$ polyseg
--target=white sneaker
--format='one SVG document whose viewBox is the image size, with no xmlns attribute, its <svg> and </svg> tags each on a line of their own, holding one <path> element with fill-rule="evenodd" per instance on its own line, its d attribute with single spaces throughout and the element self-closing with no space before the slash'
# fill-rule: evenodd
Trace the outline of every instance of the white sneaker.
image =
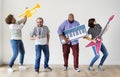
<svg viewBox="0 0 120 77">
<path fill-rule="evenodd" d="M 100 65 L 99 64 L 98 68 L 100 71 L 104 71 L 103 67 Z"/>
<path fill-rule="evenodd" d="M 88 70 L 92 71 L 96 71 L 95 70 L 93 67 L 89 67 Z"/>
<path fill-rule="evenodd" d="M 26 70 L 26 67 L 22 65 L 23 66 L 19 66 L 19 70 Z"/>
<path fill-rule="evenodd" d="M 66 71 L 67 71 L 68 67 L 66 66 L 65 65 L 63 70 Z"/>
<path fill-rule="evenodd" d="M 12 73 L 13 71 L 13 70 L 10 66 L 8 69 L 8 73 Z"/>
<path fill-rule="evenodd" d="M 75 68 L 75 71 L 80 72 L 80 69 L 79 68 Z"/>
</svg>

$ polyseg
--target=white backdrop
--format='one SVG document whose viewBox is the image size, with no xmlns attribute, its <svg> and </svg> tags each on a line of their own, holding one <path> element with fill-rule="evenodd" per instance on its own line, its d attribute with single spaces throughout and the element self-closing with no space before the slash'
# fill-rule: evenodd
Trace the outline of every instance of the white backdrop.
<svg viewBox="0 0 120 77">
<path fill-rule="evenodd" d="M 1 13 L 2 9 L 2 0 L 0 0 L 0 37 L 1 35 L 2 33 L 2 11 Z M 2 63 L 2 38 L 1 36 L 0 38 L 0 66 Z"/>
<path fill-rule="evenodd" d="M 63 64 L 63 56 L 60 42 L 59 41 L 57 33 L 58 26 L 65 20 L 66 20 L 69 13 L 73 13 L 75 15 L 75 19 L 79 21 L 81 25 L 82 24 L 85 24 L 88 29 L 87 24 L 88 19 L 92 17 L 96 18 L 97 22 L 101 24 L 102 27 L 104 27 L 106 23 L 108 18 L 113 14 L 115 14 L 116 15 L 114 21 L 112 21 L 109 31 L 104 35 L 104 43 L 108 49 L 109 55 L 105 63 L 106 64 L 120 64 L 120 53 L 119 46 L 120 40 L 119 42 L 120 35 L 119 37 L 120 21 L 120 0 L 4 0 L 2 4 L 3 4 L 3 8 L 1 12 L 0 10 L 0 13 L 3 13 L 3 23 L 2 27 L 0 27 L 3 31 L 2 32 L 0 28 L 0 33 L 2 33 L 2 35 L 0 38 L 0 40 L 4 43 L 0 44 L 1 45 L 3 45 L 2 50 L 2 57 L 3 63 L 8 64 L 9 61 L 12 54 L 12 51 L 10 45 L 9 38 L 10 40 L 10 35 L 8 27 L 9 26 L 5 24 L 4 20 L 6 16 L 10 13 L 14 14 L 17 19 L 18 19 L 18 15 L 22 13 L 23 12 L 25 7 L 27 6 L 31 8 L 37 3 L 40 3 L 41 7 L 30 19 L 29 18 L 23 30 L 23 40 L 25 47 L 26 52 L 25 59 L 25 64 L 34 64 L 35 59 L 34 42 L 29 39 L 29 34 L 31 29 L 36 25 L 35 21 L 37 17 L 43 17 L 45 21 L 45 25 L 49 26 L 51 38 L 50 39 L 50 56 L 51 54 L 50 60 L 50 64 Z M 86 40 L 80 39 L 80 55 L 79 60 L 81 65 L 88 65 L 93 57 L 94 55 L 91 48 L 85 48 L 85 45 L 89 42 Z M 69 63 L 72 64 L 73 64 L 72 53 L 70 54 Z M 42 55 L 41 62 L 43 65 L 43 58 L 44 56 Z M 16 63 L 17 65 L 19 62 L 19 58 L 17 58 Z M 99 62 L 101 57 L 100 57 L 96 64 Z"/>
</svg>

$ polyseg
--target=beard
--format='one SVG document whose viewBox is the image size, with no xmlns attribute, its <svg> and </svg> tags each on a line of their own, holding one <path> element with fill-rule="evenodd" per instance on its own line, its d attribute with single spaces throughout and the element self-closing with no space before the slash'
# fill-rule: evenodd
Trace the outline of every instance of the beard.
<svg viewBox="0 0 120 77">
<path fill-rule="evenodd" d="M 67 20 L 71 23 L 75 22 L 74 21 L 73 19 L 73 21 Z"/>
</svg>

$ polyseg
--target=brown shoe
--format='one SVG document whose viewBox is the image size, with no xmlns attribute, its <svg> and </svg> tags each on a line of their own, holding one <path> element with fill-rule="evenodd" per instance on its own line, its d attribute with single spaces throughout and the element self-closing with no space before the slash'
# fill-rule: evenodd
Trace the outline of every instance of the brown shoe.
<svg viewBox="0 0 120 77">
<path fill-rule="evenodd" d="M 37 69 L 34 70 L 36 71 L 34 72 L 39 73 L 39 70 Z"/>
<path fill-rule="evenodd" d="M 50 67 L 45 68 L 46 71 L 52 71 L 52 68 Z"/>
</svg>

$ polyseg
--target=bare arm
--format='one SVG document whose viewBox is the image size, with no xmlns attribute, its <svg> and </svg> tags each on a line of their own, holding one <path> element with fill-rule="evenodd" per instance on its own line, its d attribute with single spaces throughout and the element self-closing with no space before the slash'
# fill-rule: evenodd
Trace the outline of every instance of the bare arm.
<svg viewBox="0 0 120 77">
<path fill-rule="evenodd" d="M 62 34 L 60 35 L 59 36 L 64 39 L 67 44 L 70 40 L 67 38 Z"/>
<path fill-rule="evenodd" d="M 37 38 L 35 37 L 30 37 L 30 40 L 35 40 Z"/>
<path fill-rule="evenodd" d="M 88 36 L 84 36 L 83 38 L 88 40 L 89 41 L 96 42 L 96 40 L 94 39 L 92 39 Z"/>
<path fill-rule="evenodd" d="M 27 20 L 27 16 L 25 14 L 25 16 L 22 23 L 25 24 Z"/>
<path fill-rule="evenodd" d="M 47 37 L 47 44 L 49 44 L 50 34 L 48 32 Z"/>
</svg>

